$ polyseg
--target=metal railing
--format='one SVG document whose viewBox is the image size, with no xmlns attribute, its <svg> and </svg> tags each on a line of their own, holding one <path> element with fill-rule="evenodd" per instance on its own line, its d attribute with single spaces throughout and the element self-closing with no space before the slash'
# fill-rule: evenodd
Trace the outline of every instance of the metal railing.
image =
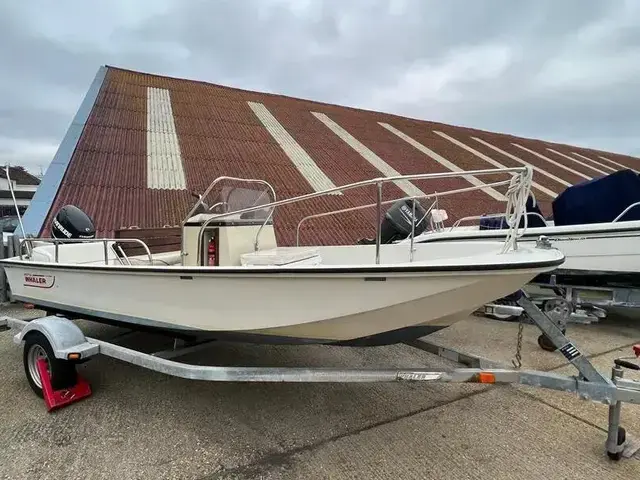
<svg viewBox="0 0 640 480">
<path fill-rule="evenodd" d="M 22 248 L 25 243 L 36 242 L 45 242 L 54 244 L 54 260 L 57 264 L 59 260 L 59 244 L 76 243 L 102 243 L 103 245 L 105 266 L 109 264 L 108 253 L 109 242 L 114 242 L 114 244 L 127 243 L 134 243 L 140 245 L 145 251 L 151 265 L 153 262 L 153 258 L 149 248 L 145 242 L 139 239 L 132 238 L 116 239 L 104 238 L 82 239 L 68 239 L 46 238 L 30 238 L 32 237 L 20 239 L 19 247 L 19 256 L 20 260 L 23 260 Z M 128 262 L 128 258 L 120 248 L 120 250 Z"/>
<path fill-rule="evenodd" d="M 463 221 L 474 220 L 479 220 L 485 218 L 499 218 L 505 215 L 500 213 L 491 214 L 474 216 L 464 217 L 456 221 L 449 229 L 450 232 L 455 228 L 459 226 Z M 635 202 L 627 207 L 616 217 L 612 221 L 612 223 L 617 223 L 627 213 L 634 208 L 640 207 L 640 202 Z M 536 212 L 527 212 L 527 216 L 531 215 L 537 217 L 541 219 L 546 226 L 548 221 L 540 214 Z"/>
<path fill-rule="evenodd" d="M 424 218 L 438 205 L 439 198 L 456 194 L 468 192 L 489 187 L 494 187 L 509 184 L 511 180 L 506 180 L 485 184 L 478 186 L 468 187 L 440 192 L 435 192 L 432 194 L 428 194 L 417 196 L 411 196 L 399 197 L 394 199 L 381 202 L 381 205 L 392 204 L 402 200 L 435 199 L 428 209 Z M 296 230 L 296 246 L 299 246 L 300 233 L 300 229 L 303 223 L 311 219 L 335 215 L 348 212 L 361 210 L 377 206 L 377 203 L 370 204 L 340 209 L 309 215 L 301 219 L 297 225 Z M 419 224 L 422 219 L 415 223 Z"/>
<path fill-rule="evenodd" d="M 276 194 L 272 185 L 264 180 L 243 178 L 227 176 L 222 176 L 216 178 L 203 193 L 184 219 L 181 224 L 181 228 L 183 231 L 186 224 L 206 197 L 216 185 L 223 181 L 228 180 L 247 183 L 261 184 L 267 187 L 271 193 L 275 203 L 276 201 Z M 203 236 L 207 226 L 220 217 L 220 213 L 219 215 L 206 220 L 199 230 L 197 244 L 198 244 L 197 261 L 200 264 L 203 246 L 202 243 Z M 275 209 L 275 205 L 271 210 L 269 214 L 265 219 L 258 232 L 254 244 L 254 248 L 257 252 L 258 246 L 258 236 L 264 227 L 272 217 Z M 184 256 L 186 255 L 184 241 L 184 235 L 182 235 L 181 244 L 181 254 L 182 262 L 184 265 Z M 228 216 L 233 214 L 244 213 L 244 209 L 236 212 L 231 212 L 221 214 L 223 216 Z M 255 210 L 260 210 L 268 207 L 270 204 L 251 207 Z M 209 210 L 221 204 L 228 205 L 225 199 L 212 206 Z M 260 199 L 259 197 L 256 202 Z"/>
<path fill-rule="evenodd" d="M 640 202 L 636 202 L 630 205 L 621 212 L 613 221 L 615 223 L 617 223 L 619 220 L 621 218 L 629 211 L 634 208 L 640 206 Z"/>
<path fill-rule="evenodd" d="M 12 198 L 20 226 L 21 231 L 22 235 L 26 235 L 22 219 L 22 215 L 20 214 L 20 210 L 16 199 L 10 174 L 10 169 L 8 163 L 5 167 L 5 171 L 8 185 Z"/>
<path fill-rule="evenodd" d="M 507 209 L 514 208 L 514 218 L 506 238 L 504 251 L 508 250 L 509 244 L 515 249 L 519 221 L 526 208 L 522 199 L 526 200 L 531 188 L 532 170 L 530 166 L 455 172 L 449 172 L 426 174 L 401 175 L 389 177 L 380 177 L 353 183 L 316 192 L 273 202 L 269 204 L 246 208 L 213 215 L 201 228 L 198 243 L 198 250 L 202 251 L 204 247 L 201 243 L 202 233 L 205 227 L 213 221 L 233 215 L 237 215 L 267 208 L 272 208 L 270 215 L 264 222 L 263 227 L 273 213 L 276 207 L 300 202 L 327 195 L 338 191 L 342 192 L 375 184 L 377 193 L 376 205 L 377 209 L 376 242 L 375 254 L 376 264 L 380 264 L 381 225 L 382 187 L 385 183 L 396 182 L 406 180 L 429 180 L 470 176 L 477 176 L 508 173 L 512 173 L 509 190 L 510 195 L 517 197 L 520 203 L 509 198 L 507 202 Z M 257 252 L 258 237 L 262 229 L 257 233 L 254 245 Z M 487 188 L 486 183 L 476 188 Z M 247 181 L 257 181 L 252 179 L 237 179 Z M 216 183 L 223 177 L 214 181 L 212 185 Z"/>
<path fill-rule="evenodd" d="M 300 228 L 305 221 L 312 219 L 335 215 L 360 210 L 377 206 L 377 203 L 360 206 L 352 207 L 309 215 L 301 219 L 298 223 L 296 229 L 296 246 L 300 246 Z M 413 208 L 415 208 L 415 201 L 422 198 L 428 198 L 428 196 L 409 196 L 381 202 L 381 205 L 391 204 L 403 200 L 412 200 Z M 417 222 L 418 224 L 425 219 L 428 214 L 434 207 L 437 203 L 437 199 L 428 208 L 425 215 Z"/>
<path fill-rule="evenodd" d="M 497 218 L 504 217 L 504 213 L 495 213 L 497 214 L 492 214 L 469 216 L 458 219 L 450 228 L 449 226 L 449 231 L 451 231 L 455 228 L 459 226 L 461 222 L 469 220 L 479 220 L 487 218 Z M 526 212 L 527 215 L 532 215 L 532 216 L 540 218 L 546 226 L 546 219 L 540 214 L 536 212 Z"/>
</svg>

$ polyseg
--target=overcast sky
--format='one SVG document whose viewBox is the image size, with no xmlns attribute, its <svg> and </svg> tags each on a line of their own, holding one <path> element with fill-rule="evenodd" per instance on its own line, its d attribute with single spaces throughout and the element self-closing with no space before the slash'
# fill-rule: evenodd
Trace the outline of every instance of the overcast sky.
<svg viewBox="0 0 640 480">
<path fill-rule="evenodd" d="M 285 0 L 24 0 L 0 2 L 0 162 L 25 165 L 31 170 L 46 169 L 99 66 L 105 64 L 360 107 L 640 156 L 640 1 L 634 0 Z"/>
</svg>

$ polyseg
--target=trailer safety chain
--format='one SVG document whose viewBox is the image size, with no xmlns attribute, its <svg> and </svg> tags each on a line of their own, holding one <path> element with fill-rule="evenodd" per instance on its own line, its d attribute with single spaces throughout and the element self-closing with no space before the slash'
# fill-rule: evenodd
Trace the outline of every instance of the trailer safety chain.
<svg viewBox="0 0 640 480">
<path fill-rule="evenodd" d="M 520 369 L 522 365 L 521 359 L 522 359 L 521 353 L 522 347 L 523 334 L 524 324 L 523 320 L 524 316 L 524 312 L 519 318 L 519 322 L 517 338 L 517 344 L 516 348 L 515 361 L 512 359 L 512 363 L 516 369 Z"/>
</svg>

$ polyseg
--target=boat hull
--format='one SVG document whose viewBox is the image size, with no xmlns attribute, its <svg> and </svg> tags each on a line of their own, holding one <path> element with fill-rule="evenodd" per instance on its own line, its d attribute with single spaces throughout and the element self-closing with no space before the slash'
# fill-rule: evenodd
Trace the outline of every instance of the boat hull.
<svg viewBox="0 0 640 480">
<path fill-rule="evenodd" d="M 558 268 L 558 272 L 570 272 L 574 274 L 589 274 L 614 276 L 620 274 L 636 274 L 640 283 L 640 221 L 614 223 L 573 226 L 529 228 L 517 243 L 529 247 L 534 245 L 540 236 L 546 236 L 554 247 L 561 251 L 565 256 L 565 262 Z M 506 234 L 505 230 L 473 230 L 462 228 L 428 234 L 416 239 L 416 243 L 437 242 L 457 242 L 503 240 Z"/>
<path fill-rule="evenodd" d="M 384 338 L 406 340 L 406 335 L 420 336 L 458 321 L 483 304 L 512 293 L 515 285 L 525 284 L 548 267 L 461 272 L 308 273 L 275 274 L 271 273 L 221 274 L 173 272 L 88 270 L 79 271 L 58 266 L 48 267 L 6 263 L 5 269 L 14 299 L 36 305 L 42 308 L 111 322 L 174 332 L 255 338 L 270 337 L 305 343 L 340 343 L 373 337 L 370 343 L 396 343 Z M 379 337 L 381 333 L 389 333 L 389 337 Z"/>
</svg>

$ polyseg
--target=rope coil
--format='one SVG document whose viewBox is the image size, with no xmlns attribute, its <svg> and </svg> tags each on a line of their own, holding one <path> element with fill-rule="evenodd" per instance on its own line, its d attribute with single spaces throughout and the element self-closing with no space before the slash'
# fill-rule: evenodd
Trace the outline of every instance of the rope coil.
<svg viewBox="0 0 640 480">
<path fill-rule="evenodd" d="M 522 173 L 512 176 L 506 195 L 507 196 L 506 221 L 509 228 L 506 240 L 501 253 L 507 253 L 510 249 L 517 250 L 517 239 L 523 235 L 527 228 L 526 202 L 531 192 L 530 192 L 533 174 L 533 170 L 528 166 Z M 524 214 L 524 225 L 522 229 L 519 228 L 520 220 Z"/>
</svg>

